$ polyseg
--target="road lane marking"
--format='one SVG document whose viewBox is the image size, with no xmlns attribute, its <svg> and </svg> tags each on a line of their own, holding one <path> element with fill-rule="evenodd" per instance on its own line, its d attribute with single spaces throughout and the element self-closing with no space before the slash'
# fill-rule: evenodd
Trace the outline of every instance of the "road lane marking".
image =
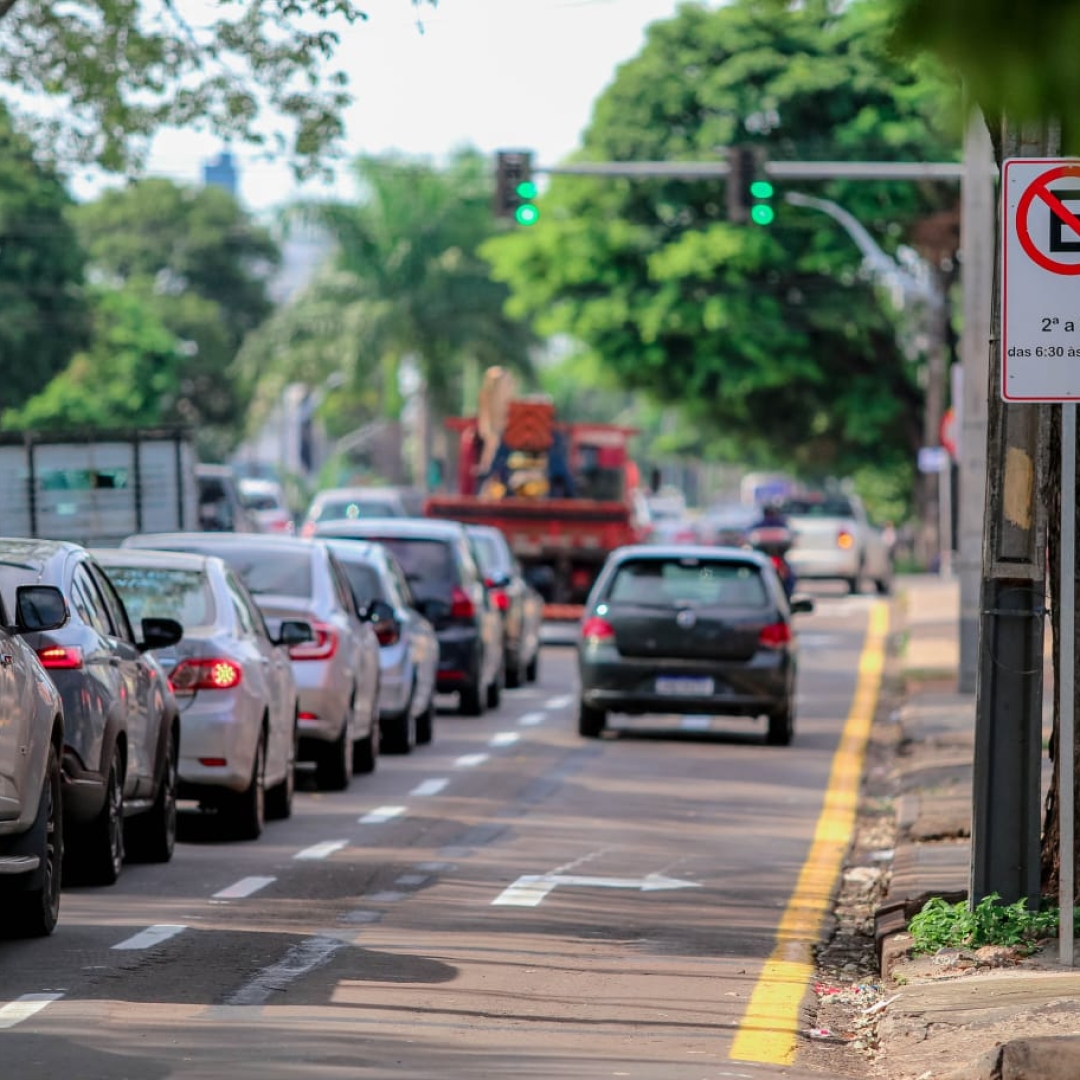
<svg viewBox="0 0 1080 1080">
<path fill-rule="evenodd" d="M 212 898 L 221 900 L 236 899 L 242 899 L 250 896 L 276 881 L 276 877 L 252 876 L 242 879 L 230 886 L 214 894 Z"/>
<path fill-rule="evenodd" d="M 405 813 L 407 808 L 404 806 L 381 806 L 369 812 L 358 819 L 360 824 L 382 824 L 400 816 Z"/>
<path fill-rule="evenodd" d="M 521 736 L 516 732 L 501 732 L 494 735 L 489 742 L 489 746 L 496 748 L 511 746 L 519 741 Z"/>
<path fill-rule="evenodd" d="M 429 879 L 427 874 L 404 874 L 395 879 L 395 884 L 403 888 L 423 886 Z"/>
<path fill-rule="evenodd" d="M 445 778 L 432 778 L 424 781 L 411 791 L 409 795 L 423 797 L 434 796 L 440 794 L 446 787 L 449 781 Z"/>
<path fill-rule="evenodd" d="M 324 859 L 348 846 L 348 840 L 333 840 L 319 843 L 302 850 L 295 855 L 293 859 L 302 860 L 319 860 Z"/>
<path fill-rule="evenodd" d="M 547 718 L 544 712 L 534 711 L 523 714 L 518 720 L 518 724 L 524 727 L 537 726 L 543 723 Z"/>
<path fill-rule="evenodd" d="M 764 966 L 751 995 L 728 1055 L 731 1061 L 792 1065 L 795 1058 L 801 1004 L 814 973 L 813 948 L 818 942 L 851 837 L 857 808 L 863 762 L 880 690 L 889 619 L 888 605 L 878 602 L 871 607 L 868 628 L 859 662 L 857 683 L 850 710 L 833 760 L 824 800 L 811 846 L 778 927 L 774 949 Z"/>
<path fill-rule="evenodd" d="M 186 929 L 186 925 L 174 924 L 156 924 L 113 946 L 112 950 L 139 950 L 153 947 L 177 935 Z"/>
<path fill-rule="evenodd" d="M 690 731 L 702 731 L 707 730 L 711 727 L 712 719 L 710 715 L 688 715 L 681 718 L 679 724 L 680 729 Z"/>
<path fill-rule="evenodd" d="M 561 695 L 551 698 L 544 702 L 544 709 L 557 710 L 565 708 L 570 705 L 573 700 L 573 695 Z"/>
<path fill-rule="evenodd" d="M 536 906 L 558 886 L 597 888 L 610 888 L 645 892 L 666 891 L 701 887 L 700 883 L 667 877 L 657 873 L 635 878 L 589 876 L 552 873 L 543 875 L 524 875 L 492 901 L 492 906 Z"/>
<path fill-rule="evenodd" d="M 483 764 L 489 759 L 490 755 L 486 753 L 474 753 L 461 756 L 454 763 L 456 767 L 467 768 L 475 767 Z"/>
<path fill-rule="evenodd" d="M 228 1005 L 262 1005 L 274 994 L 283 991 L 288 984 L 308 974 L 328 961 L 332 955 L 346 944 L 342 939 L 323 935 L 317 935 L 305 939 L 290 948 L 284 957 L 276 963 L 265 968 L 244 986 L 227 1000 Z"/>
<path fill-rule="evenodd" d="M 63 998 L 64 993 L 34 993 L 26 994 L 0 1008 L 0 1029 L 9 1029 L 32 1017 L 47 1007 L 50 1003 Z"/>
<path fill-rule="evenodd" d="M 364 897 L 367 901 L 375 903 L 394 903 L 406 898 L 408 894 L 404 892 L 396 890 L 386 890 Z"/>
<path fill-rule="evenodd" d="M 509 906 L 536 907 L 556 886 L 556 882 L 550 878 L 541 875 L 521 876 L 514 884 L 508 887 L 492 902 L 492 906 Z"/>
</svg>

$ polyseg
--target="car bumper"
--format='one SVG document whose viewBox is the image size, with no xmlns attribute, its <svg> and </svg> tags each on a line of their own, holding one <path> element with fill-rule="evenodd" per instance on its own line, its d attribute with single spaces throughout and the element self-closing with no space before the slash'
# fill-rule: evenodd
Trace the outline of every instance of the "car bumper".
<svg viewBox="0 0 1080 1080">
<path fill-rule="evenodd" d="M 855 577 L 859 571 L 859 555 L 856 550 L 838 550 L 834 552 L 818 552 L 797 554 L 794 550 L 785 559 L 800 579 L 846 579 Z"/>
<path fill-rule="evenodd" d="M 304 741 L 333 742 L 340 736 L 346 717 L 348 703 L 351 687 L 337 685 L 334 679 L 334 671 L 327 662 L 313 661 L 293 661 L 293 670 L 297 686 L 300 716 L 299 729 L 302 750 Z"/>
<path fill-rule="evenodd" d="M 437 677 L 437 690 L 441 693 L 458 691 L 464 686 L 475 684 L 481 669 L 481 645 L 479 635 L 475 630 L 439 632 L 440 656 Z"/>
<path fill-rule="evenodd" d="M 261 725 L 261 716 L 252 711 L 245 715 L 244 701 L 232 691 L 214 691 L 215 697 L 204 700 L 201 693 L 181 714 L 180 758 L 178 764 L 181 797 L 189 797 L 208 787 L 240 792 L 248 789 L 253 771 L 255 750 Z"/>
</svg>

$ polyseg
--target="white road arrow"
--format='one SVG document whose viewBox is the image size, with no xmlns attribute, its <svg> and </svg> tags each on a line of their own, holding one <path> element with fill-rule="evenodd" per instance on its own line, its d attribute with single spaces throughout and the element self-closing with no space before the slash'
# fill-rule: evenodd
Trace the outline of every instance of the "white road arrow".
<svg viewBox="0 0 1080 1080">
<path fill-rule="evenodd" d="M 667 877 L 661 874 L 654 873 L 641 878 L 601 877 L 559 874 L 537 875 L 524 875 L 500 894 L 491 904 L 502 906 L 536 906 L 558 886 L 626 889 L 646 892 L 672 890 L 700 887 L 700 883 Z"/>
</svg>

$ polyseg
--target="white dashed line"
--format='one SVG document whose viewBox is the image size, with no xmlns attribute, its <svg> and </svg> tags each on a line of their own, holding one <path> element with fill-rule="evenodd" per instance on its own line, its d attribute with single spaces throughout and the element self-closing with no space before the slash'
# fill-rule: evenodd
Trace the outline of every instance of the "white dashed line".
<svg viewBox="0 0 1080 1080">
<path fill-rule="evenodd" d="M 489 760 L 490 755 L 486 753 L 474 753 L 461 756 L 455 760 L 455 766 L 465 768 L 469 768 L 478 766 Z"/>
<path fill-rule="evenodd" d="M 395 879 L 395 884 L 403 888 L 418 887 L 424 884 L 428 881 L 428 876 L 423 874 L 404 874 Z"/>
<path fill-rule="evenodd" d="M 437 795 L 443 791 L 449 782 L 446 778 L 436 778 L 424 781 L 411 791 L 409 795 L 424 797 Z"/>
<path fill-rule="evenodd" d="M 573 695 L 561 695 L 548 699 L 544 704 L 544 708 L 552 710 L 557 710 L 565 708 L 570 705 L 573 700 Z"/>
<path fill-rule="evenodd" d="M 405 899 L 408 894 L 400 891 L 386 890 L 364 897 L 367 901 L 375 903 L 393 903 Z"/>
<path fill-rule="evenodd" d="M 682 730 L 695 731 L 699 731 L 708 730 L 711 726 L 711 717 L 707 715 L 689 715 L 681 718 L 679 726 Z"/>
<path fill-rule="evenodd" d="M 113 946 L 113 950 L 139 950 L 153 947 L 177 935 L 186 929 L 186 925 L 172 924 L 157 924 Z"/>
<path fill-rule="evenodd" d="M 381 806 L 369 812 L 357 820 L 362 824 L 379 824 L 387 822 L 404 814 L 407 808 L 403 806 Z"/>
<path fill-rule="evenodd" d="M 298 860 L 319 860 L 324 859 L 347 846 L 348 840 L 334 840 L 320 843 L 302 850 L 293 857 Z"/>
<path fill-rule="evenodd" d="M 213 899 L 225 900 L 232 899 L 242 899 L 250 896 L 276 881 L 275 877 L 252 876 L 244 878 L 232 885 L 214 894 Z"/>
<path fill-rule="evenodd" d="M 37 1014 L 51 1003 L 64 997 L 63 993 L 33 993 L 24 995 L 0 1008 L 0 1029 L 9 1029 Z"/>
<path fill-rule="evenodd" d="M 347 943 L 339 938 L 319 935 L 307 938 L 292 947 L 278 963 L 265 968 L 227 1001 L 229 1005 L 263 1005 L 271 996 L 284 990 L 287 985 L 327 962 L 336 951 Z"/>
<path fill-rule="evenodd" d="M 518 720 L 518 724 L 523 727 L 536 726 L 543 723 L 546 718 L 546 714 L 542 712 L 534 712 L 524 713 Z"/>
<path fill-rule="evenodd" d="M 512 906 L 535 907 L 555 888 L 557 883 L 553 878 L 544 876 L 527 876 L 518 879 L 516 883 L 508 887 L 492 901 L 492 906 Z"/>
<path fill-rule="evenodd" d="M 501 732 L 493 736 L 489 741 L 489 745 L 494 748 L 510 746 L 516 743 L 520 740 L 520 735 L 515 732 Z"/>
</svg>

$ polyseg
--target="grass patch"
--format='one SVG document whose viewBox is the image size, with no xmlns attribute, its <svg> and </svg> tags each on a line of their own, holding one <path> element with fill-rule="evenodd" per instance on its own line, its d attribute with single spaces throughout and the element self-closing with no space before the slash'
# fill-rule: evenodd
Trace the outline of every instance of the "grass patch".
<svg viewBox="0 0 1080 1080">
<path fill-rule="evenodd" d="M 950 903 L 940 898 L 932 898 L 910 921 L 908 928 L 915 953 L 932 954 L 943 948 L 978 948 L 986 945 L 1009 946 L 1029 953 L 1036 950 L 1040 942 L 1058 933 L 1059 909 L 1048 906 L 1039 911 L 1030 911 L 1024 899 L 1008 905 L 1002 903 L 998 894 L 990 894 L 972 909 L 966 901 Z"/>
</svg>

